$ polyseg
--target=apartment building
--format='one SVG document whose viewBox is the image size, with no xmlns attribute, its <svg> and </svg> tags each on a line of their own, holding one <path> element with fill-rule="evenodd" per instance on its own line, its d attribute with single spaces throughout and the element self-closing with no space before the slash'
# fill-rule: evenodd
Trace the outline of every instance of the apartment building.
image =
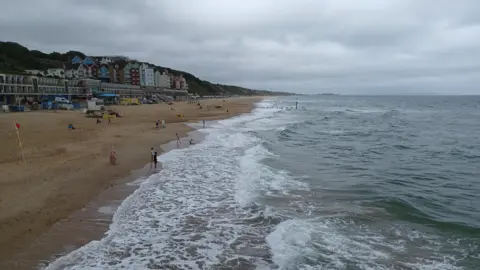
<svg viewBox="0 0 480 270">
<path fill-rule="evenodd" d="M 100 64 L 98 71 L 98 79 L 102 81 L 103 82 L 110 82 L 110 70 L 108 64 Z"/>
<path fill-rule="evenodd" d="M 140 70 L 140 64 L 137 62 L 129 62 L 125 65 L 124 70 L 124 83 L 129 84 L 136 85 L 140 85 L 140 73 L 139 68 Z"/>
<path fill-rule="evenodd" d="M 161 72 L 157 70 L 155 73 L 155 87 L 164 88 L 170 88 L 171 86 L 171 80 L 167 70 Z"/>
<path fill-rule="evenodd" d="M 153 67 L 150 66 L 146 63 L 142 63 L 140 66 L 140 85 L 143 87 L 150 87 L 155 86 L 155 76 Z"/>
<path fill-rule="evenodd" d="M 110 82 L 113 83 L 125 83 L 125 69 L 124 69 L 127 63 L 127 62 L 123 60 L 119 60 L 112 63 L 108 66 L 109 68 Z"/>
<path fill-rule="evenodd" d="M 173 79 L 172 88 L 178 90 L 184 90 L 188 91 L 188 85 L 185 78 L 184 79 L 183 75 L 179 75 L 181 76 L 174 76 Z"/>
<path fill-rule="evenodd" d="M 54 68 L 52 69 L 47 69 L 46 74 L 47 72 L 47 75 L 60 78 L 65 78 L 65 69 L 61 68 Z"/>
<path fill-rule="evenodd" d="M 57 95 L 70 95 L 82 97 L 82 96 L 86 96 L 86 89 L 82 84 L 82 80 L 72 80 L 34 76 L 28 76 L 12 74 L 0 74 L 0 102 L 11 103 L 19 97 L 32 97 L 37 100 L 41 99 L 42 96 Z"/>
<path fill-rule="evenodd" d="M 142 91 L 140 86 L 136 85 L 121 84 L 113 83 L 101 83 L 101 89 L 100 93 L 105 93 L 114 94 L 117 96 L 133 97 L 140 98 L 140 97 L 144 96 L 144 91 Z"/>
</svg>

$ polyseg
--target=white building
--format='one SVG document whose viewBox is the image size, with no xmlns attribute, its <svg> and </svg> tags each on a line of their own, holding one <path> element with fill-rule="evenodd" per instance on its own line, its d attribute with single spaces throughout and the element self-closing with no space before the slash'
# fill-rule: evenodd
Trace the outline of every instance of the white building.
<svg viewBox="0 0 480 270">
<path fill-rule="evenodd" d="M 110 57 L 101 57 L 100 59 L 100 57 L 96 60 L 101 64 L 108 64 L 113 62 L 114 60 Z"/>
<path fill-rule="evenodd" d="M 84 95 L 85 93 L 84 89 L 80 86 L 78 81 L 44 77 L 18 75 L 12 74 L 0 74 L 0 92 L 3 96 L 4 102 L 12 102 L 12 99 L 5 97 L 8 96 L 25 96 L 48 95 L 64 95 L 68 94 L 75 95 Z M 1 95 L 0 100 L 2 100 Z"/>
<path fill-rule="evenodd" d="M 47 71 L 37 70 L 25 70 L 26 73 L 37 76 L 39 75 L 42 76 L 51 76 L 61 78 L 65 78 L 65 69 L 61 68 L 54 68 L 50 69 L 45 70 Z"/>
<path fill-rule="evenodd" d="M 164 71 L 162 74 L 160 71 L 156 71 L 155 74 L 155 87 L 166 88 L 170 88 L 171 86 L 171 79 L 167 71 Z"/>
<path fill-rule="evenodd" d="M 67 69 L 65 72 L 65 77 L 68 78 L 78 78 L 78 70 L 76 69 Z"/>
<path fill-rule="evenodd" d="M 65 78 L 65 69 L 61 68 L 55 68 L 51 69 L 47 69 L 47 75 L 54 76 L 61 78 Z"/>
<path fill-rule="evenodd" d="M 147 68 L 149 69 L 145 69 L 145 86 L 152 86 L 152 88 L 155 84 L 154 69 L 152 68 Z"/>
<path fill-rule="evenodd" d="M 147 64 L 146 63 L 142 63 L 140 67 L 140 85 L 143 86 L 155 86 L 155 80 L 154 69 Z"/>
<path fill-rule="evenodd" d="M 42 76 L 44 75 L 44 71 L 38 70 L 25 70 L 26 73 L 33 75 L 42 75 Z"/>
<path fill-rule="evenodd" d="M 83 65 L 79 65 L 77 69 L 77 74 L 78 78 L 83 78 L 88 77 L 88 72 L 87 68 Z"/>
</svg>

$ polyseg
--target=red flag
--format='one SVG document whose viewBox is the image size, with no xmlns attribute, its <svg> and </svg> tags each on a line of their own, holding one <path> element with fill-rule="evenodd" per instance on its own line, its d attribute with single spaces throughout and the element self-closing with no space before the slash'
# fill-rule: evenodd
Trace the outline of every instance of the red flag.
<svg viewBox="0 0 480 270">
<path fill-rule="evenodd" d="M 19 123 L 15 123 L 15 126 L 17 130 L 20 129 L 20 124 Z"/>
</svg>

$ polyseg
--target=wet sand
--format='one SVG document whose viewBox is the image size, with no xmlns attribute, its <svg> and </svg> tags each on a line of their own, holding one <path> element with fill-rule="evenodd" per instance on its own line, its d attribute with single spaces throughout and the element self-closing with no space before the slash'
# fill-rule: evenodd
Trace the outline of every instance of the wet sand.
<svg viewBox="0 0 480 270">
<path fill-rule="evenodd" d="M 122 179 L 119 179 L 117 183 L 101 193 L 83 208 L 73 213 L 65 219 L 53 225 L 48 231 L 43 234 L 31 245 L 15 255 L 4 267 L 10 269 L 42 269 L 49 265 L 50 262 L 92 241 L 101 239 L 109 228 L 114 214 L 122 202 L 153 174 L 160 172 L 161 168 L 160 162 L 155 169 L 152 164 L 147 164 L 143 168 L 131 171 L 130 175 Z M 189 140 L 192 139 L 199 144 L 204 138 L 204 134 L 195 130 L 186 134 L 187 136 L 182 138 L 182 143 L 178 148 L 175 140 L 155 147 L 164 153 L 175 149 L 189 147 Z"/>
<path fill-rule="evenodd" d="M 240 98 L 227 100 L 224 104 L 221 100 L 202 101 L 204 108 L 200 109 L 194 104 L 181 103 L 171 106 L 162 104 L 122 107 L 115 108 L 126 116 L 115 120 L 110 124 L 95 125 L 94 120 L 85 117 L 78 112 L 37 112 L 0 115 L 0 139 L 3 145 L 8 142 L 7 149 L 0 156 L 0 269 L 31 269 L 37 265 L 39 261 L 50 261 L 52 254 L 62 254 L 87 243 L 93 239 L 99 239 L 107 229 L 114 211 L 121 201 L 135 189 L 136 185 L 126 185 L 125 183 L 149 174 L 150 165 L 142 169 L 149 161 L 149 147 L 166 143 L 175 139 L 175 132 L 182 136 L 193 129 L 182 122 L 218 119 L 225 118 L 250 111 L 258 98 Z M 17 120 L 22 126 L 20 130 L 27 160 L 27 170 L 23 166 L 18 152 L 18 145 L 13 127 L 13 120 Z M 113 143 L 118 151 L 118 166 L 108 165 L 108 153 Z M 167 129 L 155 129 L 154 125 L 155 119 L 167 119 Z M 69 131 L 65 128 L 71 121 L 78 128 L 74 131 Z M 224 105 L 219 109 L 206 106 L 217 104 Z M 181 118 L 177 117 L 178 112 L 185 115 Z M 188 144 L 188 140 L 183 138 L 184 145 Z"/>
</svg>

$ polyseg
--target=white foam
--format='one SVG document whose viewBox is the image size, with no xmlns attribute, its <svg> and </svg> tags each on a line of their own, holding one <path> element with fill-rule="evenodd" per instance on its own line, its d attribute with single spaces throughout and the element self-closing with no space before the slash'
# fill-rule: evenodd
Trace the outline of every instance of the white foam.
<svg viewBox="0 0 480 270">
<path fill-rule="evenodd" d="M 111 225 L 106 237 L 99 241 L 93 241 L 85 246 L 53 262 L 47 269 L 142 269 L 150 267 L 158 267 L 175 266 L 181 268 L 199 269 L 210 268 L 218 264 L 224 265 L 236 260 L 243 259 L 251 261 L 258 265 L 270 265 L 261 257 L 250 254 L 243 255 L 231 247 L 238 246 L 246 240 L 239 240 L 245 238 L 257 243 L 248 247 L 266 250 L 267 246 L 262 240 L 265 234 L 262 227 L 253 228 L 246 222 L 252 214 L 250 208 L 242 208 L 235 198 L 239 191 L 237 184 L 246 167 L 235 157 L 244 155 L 245 149 L 253 148 L 260 143 L 259 139 L 245 133 L 235 132 L 236 128 L 244 128 L 246 123 L 274 112 L 257 110 L 254 114 L 217 122 L 214 127 L 203 130 L 208 133 L 204 141 L 191 147 L 168 152 L 158 157 L 163 168 L 159 173 L 152 175 L 132 194 L 122 203 L 115 214 Z"/>
<path fill-rule="evenodd" d="M 400 227 L 388 227 L 380 231 L 344 218 L 332 217 L 318 217 L 319 206 L 297 194 L 309 194 L 309 186 L 300 179 L 292 177 L 288 171 L 277 170 L 265 165 L 264 160 L 278 158 L 265 147 L 261 139 L 255 136 L 257 130 L 280 130 L 293 121 L 290 115 L 281 113 L 276 109 L 257 109 L 251 114 L 219 121 L 202 130 L 206 135 L 205 141 L 187 148 L 174 150 L 159 156 L 163 168 L 160 172 L 139 181 L 140 187 L 122 203 L 115 213 L 112 224 L 105 238 L 91 243 L 55 261 L 46 269 L 136 269 L 176 267 L 180 269 L 210 269 L 218 267 L 243 269 L 235 262 L 248 261 L 258 269 L 347 269 L 351 264 L 360 269 L 389 269 L 386 265 L 398 265 L 420 270 L 439 269 L 458 269 L 452 260 L 435 257 L 440 245 L 434 237 Z M 402 254 L 410 252 L 408 244 L 419 240 L 424 241 L 425 245 L 416 247 L 423 257 L 410 256 L 409 260 L 403 260 Z M 294 210 L 276 209 L 276 204 L 261 206 L 265 199 L 278 200 Z M 262 106 L 268 107 L 274 104 L 265 102 Z M 385 237 L 385 231 L 394 237 Z M 278 223 L 281 215 L 283 222 Z"/>
<path fill-rule="evenodd" d="M 236 193 L 235 197 L 237 202 L 242 206 L 246 206 L 254 201 L 254 198 L 259 195 L 279 196 L 288 194 L 292 190 L 308 190 L 308 185 L 302 182 L 293 180 L 286 171 L 279 170 L 275 170 L 261 163 L 261 160 L 267 157 L 276 157 L 260 144 L 258 144 L 246 150 L 244 155 L 239 159 L 240 166 L 242 173 L 236 184 Z"/>
<path fill-rule="evenodd" d="M 112 205 L 109 205 L 105 206 L 99 207 L 97 211 L 100 213 L 109 215 L 114 214 L 117 208 L 116 206 Z"/>
<path fill-rule="evenodd" d="M 297 260 L 302 257 L 311 255 L 313 251 L 309 246 L 311 245 L 311 238 L 312 228 L 309 223 L 298 220 L 288 220 L 279 224 L 274 231 L 267 236 L 267 242 L 273 254 L 273 262 L 281 269 L 301 269 L 302 262 Z"/>
</svg>

